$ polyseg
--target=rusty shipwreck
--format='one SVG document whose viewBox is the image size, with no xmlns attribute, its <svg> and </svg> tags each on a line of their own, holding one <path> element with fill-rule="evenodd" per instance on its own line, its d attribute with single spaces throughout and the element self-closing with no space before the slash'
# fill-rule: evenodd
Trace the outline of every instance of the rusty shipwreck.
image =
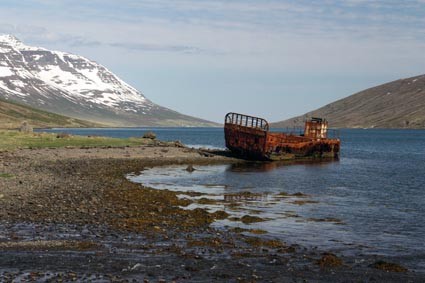
<svg viewBox="0 0 425 283">
<path fill-rule="evenodd" d="M 274 132 L 270 131 L 268 122 L 264 119 L 237 113 L 228 113 L 225 117 L 225 124 L 224 128 L 225 134 L 226 147 L 237 155 L 243 158 L 257 160 L 288 160 L 318 158 L 338 158 L 340 149 L 340 140 L 337 138 L 328 138 L 328 122 L 320 118 L 314 118 L 305 122 L 305 126 L 303 132 L 298 134 L 283 132 Z"/>
</svg>

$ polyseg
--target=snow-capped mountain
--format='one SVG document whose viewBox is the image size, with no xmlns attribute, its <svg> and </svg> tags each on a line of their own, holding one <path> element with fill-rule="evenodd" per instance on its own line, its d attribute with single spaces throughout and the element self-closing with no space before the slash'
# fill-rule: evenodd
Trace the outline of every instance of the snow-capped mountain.
<svg viewBox="0 0 425 283">
<path fill-rule="evenodd" d="M 102 123 L 115 126 L 160 126 L 164 125 L 185 126 L 210 126 L 214 123 L 181 114 L 153 103 L 146 98 L 138 91 L 123 81 L 103 66 L 80 56 L 58 51 L 51 51 L 43 48 L 28 46 L 24 44 L 15 37 L 10 35 L 0 35 L 0 97 L 17 101 L 34 107 L 68 116 Z"/>
</svg>

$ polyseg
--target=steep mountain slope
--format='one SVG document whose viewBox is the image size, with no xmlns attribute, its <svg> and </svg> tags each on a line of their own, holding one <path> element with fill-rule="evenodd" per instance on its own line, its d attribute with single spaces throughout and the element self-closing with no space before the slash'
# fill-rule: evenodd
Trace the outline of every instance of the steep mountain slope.
<svg viewBox="0 0 425 283">
<path fill-rule="evenodd" d="M 419 76 L 398 80 L 371 88 L 352 95 L 300 116 L 287 120 L 275 123 L 271 123 L 273 127 L 289 127 L 302 125 L 304 121 L 310 117 L 322 117 L 327 119 L 331 127 L 344 128 L 425 128 L 425 74 Z"/>
<path fill-rule="evenodd" d="M 216 124 L 211 122 L 184 115 L 153 103 L 132 87 L 124 82 L 104 67 L 83 57 L 58 51 L 51 51 L 42 48 L 27 46 L 11 35 L 0 35 L 0 97 L 7 98 L 41 109 L 68 116 L 115 126 L 162 126 L 166 125 L 179 126 L 211 126 Z"/>
<path fill-rule="evenodd" d="M 40 128 L 47 127 L 97 127 L 101 126 L 101 125 L 68 117 L 40 110 L 13 102 L 0 99 L 0 128 L 2 129 L 19 128 L 23 121 L 27 121 L 31 126 Z"/>
</svg>

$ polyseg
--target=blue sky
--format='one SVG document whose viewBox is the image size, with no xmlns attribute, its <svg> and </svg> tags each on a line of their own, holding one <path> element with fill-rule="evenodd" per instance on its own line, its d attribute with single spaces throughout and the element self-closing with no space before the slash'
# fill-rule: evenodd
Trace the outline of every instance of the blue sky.
<svg viewBox="0 0 425 283">
<path fill-rule="evenodd" d="M 233 111 L 261 116 L 272 121 L 280 120 L 304 113 L 369 87 L 397 79 L 425 73 L 425 0 L 399 1 L 352 0 L 342 1 L 331 0 L 315 1 L 197 0 L 125 0 L 61 1 L 45 0 L 17 1 L 1 0 L 0 5 L 0 33 L 13 34 L 28 44 L 79 54 L 103 64 L 153 101 L 183 113 L 221 122 L 226 112 Z"/>
</svg>

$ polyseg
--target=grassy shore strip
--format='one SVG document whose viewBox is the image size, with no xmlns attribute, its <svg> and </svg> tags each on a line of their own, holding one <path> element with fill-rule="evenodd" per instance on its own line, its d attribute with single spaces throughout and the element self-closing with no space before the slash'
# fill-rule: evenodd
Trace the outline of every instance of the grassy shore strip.
<svg viewBox="0 0 425 283">
<path fill-rule="evenodd" d="M 127 146 L 148 145 L 154 142 L 153 140 L 141 138 L 128 138 L 124 139 L 95 136 L 82 136 L 62 134 L 46 133 L 24 133 L 12 130 L 0 130 L 0 150 L 11 150 L 19 148 L 50 148 L 73 147 L 102 147 L 106 146 L 117 147 Z"/>
</svg>

